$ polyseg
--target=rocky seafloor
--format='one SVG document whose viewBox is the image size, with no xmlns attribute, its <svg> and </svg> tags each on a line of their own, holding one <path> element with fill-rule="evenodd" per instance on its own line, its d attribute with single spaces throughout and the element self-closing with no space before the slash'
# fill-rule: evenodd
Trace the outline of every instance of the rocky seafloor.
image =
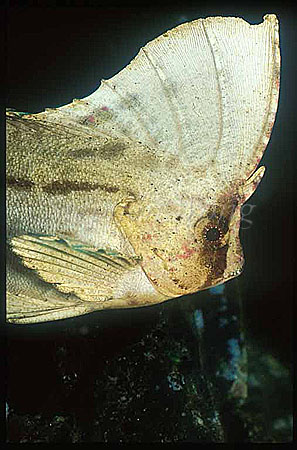
<svg viewBox="0 0 297 450">
<path fill-rule="evenodd" d="M 7 443 L 44 443 L 119 442 L 125 443 L 158 442 L 286 442 L 292 441 L 292 383 L 290 371 L 270 353 L 261 349 L 261 344 L 251 337 L 247 337 L 241 320 L 240 303 L 233 285 L 227 283 L 226 287 L 219 287 L 182 301 L 178 299 L 147 309 L 141 308 L 139 317 L 131 310 L 98 313 L 57 323 L 22 326 L 11 326 L 8 333 Z"/>
</svg>

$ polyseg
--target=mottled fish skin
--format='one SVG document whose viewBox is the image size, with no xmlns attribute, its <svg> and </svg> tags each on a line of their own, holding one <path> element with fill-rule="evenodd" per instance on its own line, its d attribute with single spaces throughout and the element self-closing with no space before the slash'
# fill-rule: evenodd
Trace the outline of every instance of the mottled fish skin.
<svg viewBox="0 0 297 450">
<path fill-rule="evenodd" d="M 279 55 L 277 18 L 268 14 L 260 25 L 252 26 L 237 18 L 208 18 L 181 25 L 146 45 L 132 63 L 110 80 L 103 80 L 98 90 L 90 96 L 63 107 L 36 114 L 7 112 L 7 321 L 19 323 L 36 322 L 66 318 L 100 309 L 150 305 L 217 285 L 241 274 L 244 259 L 239 238 L 240 208 L 256 188 L 264 173 L 264 166 L 255 171 L 268 141 L 276 112 L 279 83 Z M 257 81 L 245 79 L 246 74 L 241 73 L 229 81 L 224 74 L 227 69 L 240 70 L 241 59 L 235 60 L 232 52 L 225 57 L 215 40 L 216 33 L 224 34 L 227 29 L 227 37 L 238 52 L 237 41 L 250 50 L 243 55 L 249 61 L 251 49 L 257 64 Z M 200 70 L 196 58 L 204 58 L 209 66 L 204 75 Z M 229 120 L 247 120 L 242 127 L 228 128 Z M 236 83 L 246 84 L 247 92 L 238 97 Z M 188 59 L 183 63 L 186 39 L 190 43 Z M 231 103 L 230 114 L 226 112 L 225 95 Z M 262 124 L 251 136 L 255 120 Z M 240 39 L 235 40 L 230 30 L 235 30 Z M 143 75 L 152 83 L 142 83 Z M 267 44 L 262 63 L 262 49 Z M 258 104 L 251 114 L 253 102 Z M 205 90 L 210 82 L 209 95 Z M 262 44 L 254 47 L 257 39 Z M 242 143 L 237 142 L 241 135 Z"/>
</svg>

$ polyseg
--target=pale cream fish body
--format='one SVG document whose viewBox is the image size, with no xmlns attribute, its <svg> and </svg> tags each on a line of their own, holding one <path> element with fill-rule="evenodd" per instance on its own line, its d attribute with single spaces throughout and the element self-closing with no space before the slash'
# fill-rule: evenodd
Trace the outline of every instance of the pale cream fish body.
<svg viewBox="0 0 297 450">
<path fill-rule="evenodd" d="M 18 323 L 39 322 L 65 318 L 107 308 L 132 307 L 149 305 L 211 287 L 236 276 L 242 271 L 243 257 L 239 240 L 240 208 L 256 188 L 264 173 L 264 167 L 257 168 L 270 136 L 278 103 L 280 60 L 278 37 L 278 23 L 275 15 L 266 15 L 260 25 L 251 25 L 239 18 L 225 17 L 211 17 L 180 25 L 147 44 L 127 67 L 109 80 L 102 80 L 100 87 L 90 96 L 59 108 L 32 115 L 7 114 L 7 320 Z"/>
</svg>

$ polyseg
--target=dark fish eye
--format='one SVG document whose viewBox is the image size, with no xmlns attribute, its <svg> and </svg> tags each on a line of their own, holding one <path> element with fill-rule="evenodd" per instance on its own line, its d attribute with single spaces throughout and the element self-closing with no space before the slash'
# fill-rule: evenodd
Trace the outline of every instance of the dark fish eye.
<svg viewBox="0 0 297 450">
<path fill-rule="evenodd" d="M 206 239 L 211 242 L 219 240 L 221 236 L 220 230 L 217 227 L 213 226 L 215 227 L 211 227 L 205 230 L 205 234 L 204 234 Z"/>
</svg>

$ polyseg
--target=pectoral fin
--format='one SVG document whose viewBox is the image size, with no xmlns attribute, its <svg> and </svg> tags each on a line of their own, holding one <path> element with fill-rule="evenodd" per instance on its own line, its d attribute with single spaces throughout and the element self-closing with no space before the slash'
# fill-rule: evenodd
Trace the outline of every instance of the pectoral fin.
<svg viewBox="0 0 297 450">
<path fill-rule="evenodd" d="M 80 300 L 92 302 L 110 300 L 113 296 L 114 288 L 118 285 L 123 277 L 127 275 L 127 272 L 133 270 L 139 264 L 137 259 L 129 258 L 117 252 L 111 250 L 95 249 L 75 241 L 63 239 L 56 236 L 26 235 L 15 237 L 11 240 L 12 251 L 16 254 L 21 257 L 23 264 L 27 267 L 36 271 L 39 276 L 45 281 L 54 284 L 57 289 L 62 292 L 75 294 Z"/>
</svg>

